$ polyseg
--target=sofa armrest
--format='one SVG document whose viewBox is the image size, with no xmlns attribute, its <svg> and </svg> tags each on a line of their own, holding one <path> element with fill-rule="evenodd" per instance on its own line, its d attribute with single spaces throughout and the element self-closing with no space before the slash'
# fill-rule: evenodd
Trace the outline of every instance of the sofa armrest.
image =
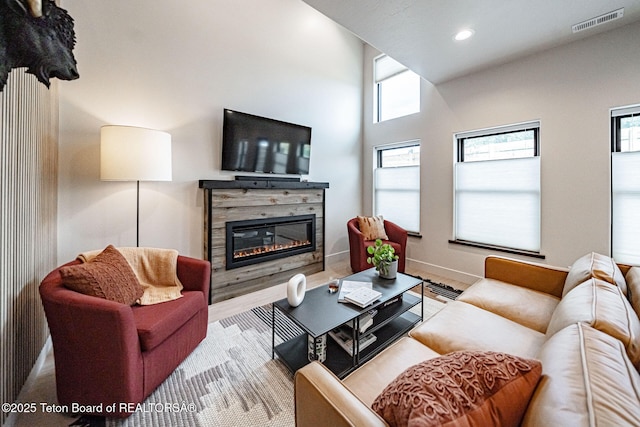
<svg viewBox="0 0 640 427">
<path fill-rule="evenodd" d="M 528 262 L 509 258 L 494 256 L 488 256 L 485 260 L 485 278 L 493 279 L 532 289 L 550 294 L 560 298 L 569 269 Z"/>
<path fill-rule="evenodd" d="M 177 261 L 177 275 L 185 291 L 200 291 L 204 293 L 205 298 L 205 302 L 209 303 L 209 298 L 211 274 L 211 266 L 209 261 L 183 256 L 179 255 Z"/>
<path fill-rule="evenodd" d="M 347 222 L 348 238 L 349 242 L 350 262 L 351 267 L 354 272 L 361 271 L 371 267 L 371 266 L 366 263 L 366 255 L 364 236 L 357 227 L 357 218 L 353 218 Z"/>
<path fill-rule="evenodd" d="M 354 239 L 354 242 L 360 244 L 360 245 L 364 245 L 365 239 L 364 240 L 364 235 L 360 230 L 358 227 L 357 223 L 357 219 L 351 219 L 347 224 L 348 231 L 349 237 Z"/>
<path fill-rule="evenodd" d="M 296 372 L 295 377 L 295 407 L 296 427 L 317 426 L 320 420 L 322 425 L 341 426 L 389 426 L 386 422 L 345 387 L 338 378 L 321 364 L 317 362 L 312 362 Z"/>
</svg>

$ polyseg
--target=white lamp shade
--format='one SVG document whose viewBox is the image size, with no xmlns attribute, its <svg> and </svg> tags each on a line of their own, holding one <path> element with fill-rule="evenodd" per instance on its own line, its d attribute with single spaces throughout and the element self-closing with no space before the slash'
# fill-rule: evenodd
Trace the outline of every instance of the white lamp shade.
<svg viewBox="0 0 640 427">
<path fill-rule="evenodd" d="M 172 177 L 171 146 L 171 135 L 166 132 L 136 127 L 108 125 L 101 127 L 101 180 L 144 181 L 171 181 Z"/>
</svg>

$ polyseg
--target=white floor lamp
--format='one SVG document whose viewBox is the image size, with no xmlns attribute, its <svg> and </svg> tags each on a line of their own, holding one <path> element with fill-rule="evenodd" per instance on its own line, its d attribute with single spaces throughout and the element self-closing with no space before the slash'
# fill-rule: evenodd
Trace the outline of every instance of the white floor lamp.
<svg viewBox="0 0 640 427">
<path fill-rule="evenodd" d="M 140 181 L 172 181 L 171 144 L 171 134 L 161 131 L 129 126 L 108 125 L 101 127 L 101 180 L 136 181 L 136 246 L 139 246 L 140 190 Z"/>
</svg>

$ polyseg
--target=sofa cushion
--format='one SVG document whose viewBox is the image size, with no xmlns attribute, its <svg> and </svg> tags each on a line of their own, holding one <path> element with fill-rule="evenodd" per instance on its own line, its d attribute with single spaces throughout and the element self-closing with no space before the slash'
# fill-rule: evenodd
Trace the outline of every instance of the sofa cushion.
<svg viewBox="0 0 640 427">
<path fill-rule="evenodd" d="M 165 340 L 195 315 L 205 305 L 202 296 L 202 292 L 189 292 L 185 291 L 182 298 L 157 304 L 146 306 L 137 306 L 133 308 L 133 314 L 142 350 L 147 351 L 153 349 Z"/>
<path fill-rule="evenodd" d="M 464 291 L 457 301 L 468 303 L 506 318 L 544 334 L 553 313 L 560 300 L 557 296 L 504 282 L 497 280 L 484 278 L 480 280 Z"/>
<path fill-rule="evenodd" d="M 423 427 L 447 425 L 518 426 L 540 377 L 542 368 L 540 362 L 496 352 L 455 352 L 420 363 L 409 368 L 388 385 L 371 407 L 391 425 L 414 425 Z"/>
<path fill-rule="evenodd" d="M 618 286 L 626 296 L 627 290 L 625 279 L 620 269 L 612 258 L 593 252 L 578 259 L 571 267 L 565 280 L 565 285 L 563 289 L 563 297 L 572 289 L 578 285 L 591 278 L 596 278 Z"/>
<path fill-rule="evenodd" d="M 138 299 L 142 297 L 144 290 L 132 269 L 121 253 L 110 244 L 105 249 L 89 262 L 67 266 L 60 268 L 60 272 L 64 286 L 70 289 L 80 293 L 130 305 L 135 304 Z"/>
<path fill-rule="evenodd" d="M 595 426 L 640 426 L 640 377 L 633 367 L 621 342 L 612 337 L 585 324 L 577 323 L 569 326 L 553 335 L 544 345 L 539 355 L 543 368 L 542 377 L 531 400 L 522 423 L 523 427 L 554 426 L 590 427 Z"/>
<path fill-rule="evenodd" d="M 425 360 L 440 356 L 439 354 L 412 338 L 404 337 L 389 347 L 345 378 L 343 382 L 353 393 L 369 407 L 386 386 L 401 373 L 409 367 Z"/>
<path fill-rule="evenodd" d="M 364 236 L 365 240 L 374 240 L 378 239 L 385 240 L 389 240 L 385 230 L 383 217 L 381 216 L 368 217 L 358 216 L 358 221 L 359 229 Z"/>
<path fill-rule="evenodd" d="M 598 279 L 591 279 L 574 288 L 562 299 L 551 319 L 547 332 L 548 338 L 572 323 L 583 322 L 621 341 L 625 347 L 633 364 L 640 368 L 640 321 L 620 288 Z"/>
<path fill-rule="evenodd" d="M 544 334 L 500 316 L 467 303 L 456 301 L 451 301 L 435 315 L 412 330 L 409 335 L 439 353 L 443 354 L 463 350 L 481 350 L 502 352 L 528 358 L 535 358 L 545 340 Z"/>
<path fill-rule="evenodd" d="M 627 283 L 628 293 L 628 298 L 636 314 L 636 315 L 640 317 L 640 267 L 631 267 L 627 273 L 625 277 Z"/>
</svg>

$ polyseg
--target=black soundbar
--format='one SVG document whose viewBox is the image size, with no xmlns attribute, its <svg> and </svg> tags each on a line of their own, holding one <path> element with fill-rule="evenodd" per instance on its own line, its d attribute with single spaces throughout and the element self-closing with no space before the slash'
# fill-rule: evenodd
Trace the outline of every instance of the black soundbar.
<svg viewBox="0 0 640 427">
<path fill-rule="evenodd" d="M 236 175 L 235 178 L 236 181 L 262 181 L 285 182 L 299 182 L 302 180 L 298 177 L 288 177 L 266 176 L 252 176 Z"/>
</svg>

